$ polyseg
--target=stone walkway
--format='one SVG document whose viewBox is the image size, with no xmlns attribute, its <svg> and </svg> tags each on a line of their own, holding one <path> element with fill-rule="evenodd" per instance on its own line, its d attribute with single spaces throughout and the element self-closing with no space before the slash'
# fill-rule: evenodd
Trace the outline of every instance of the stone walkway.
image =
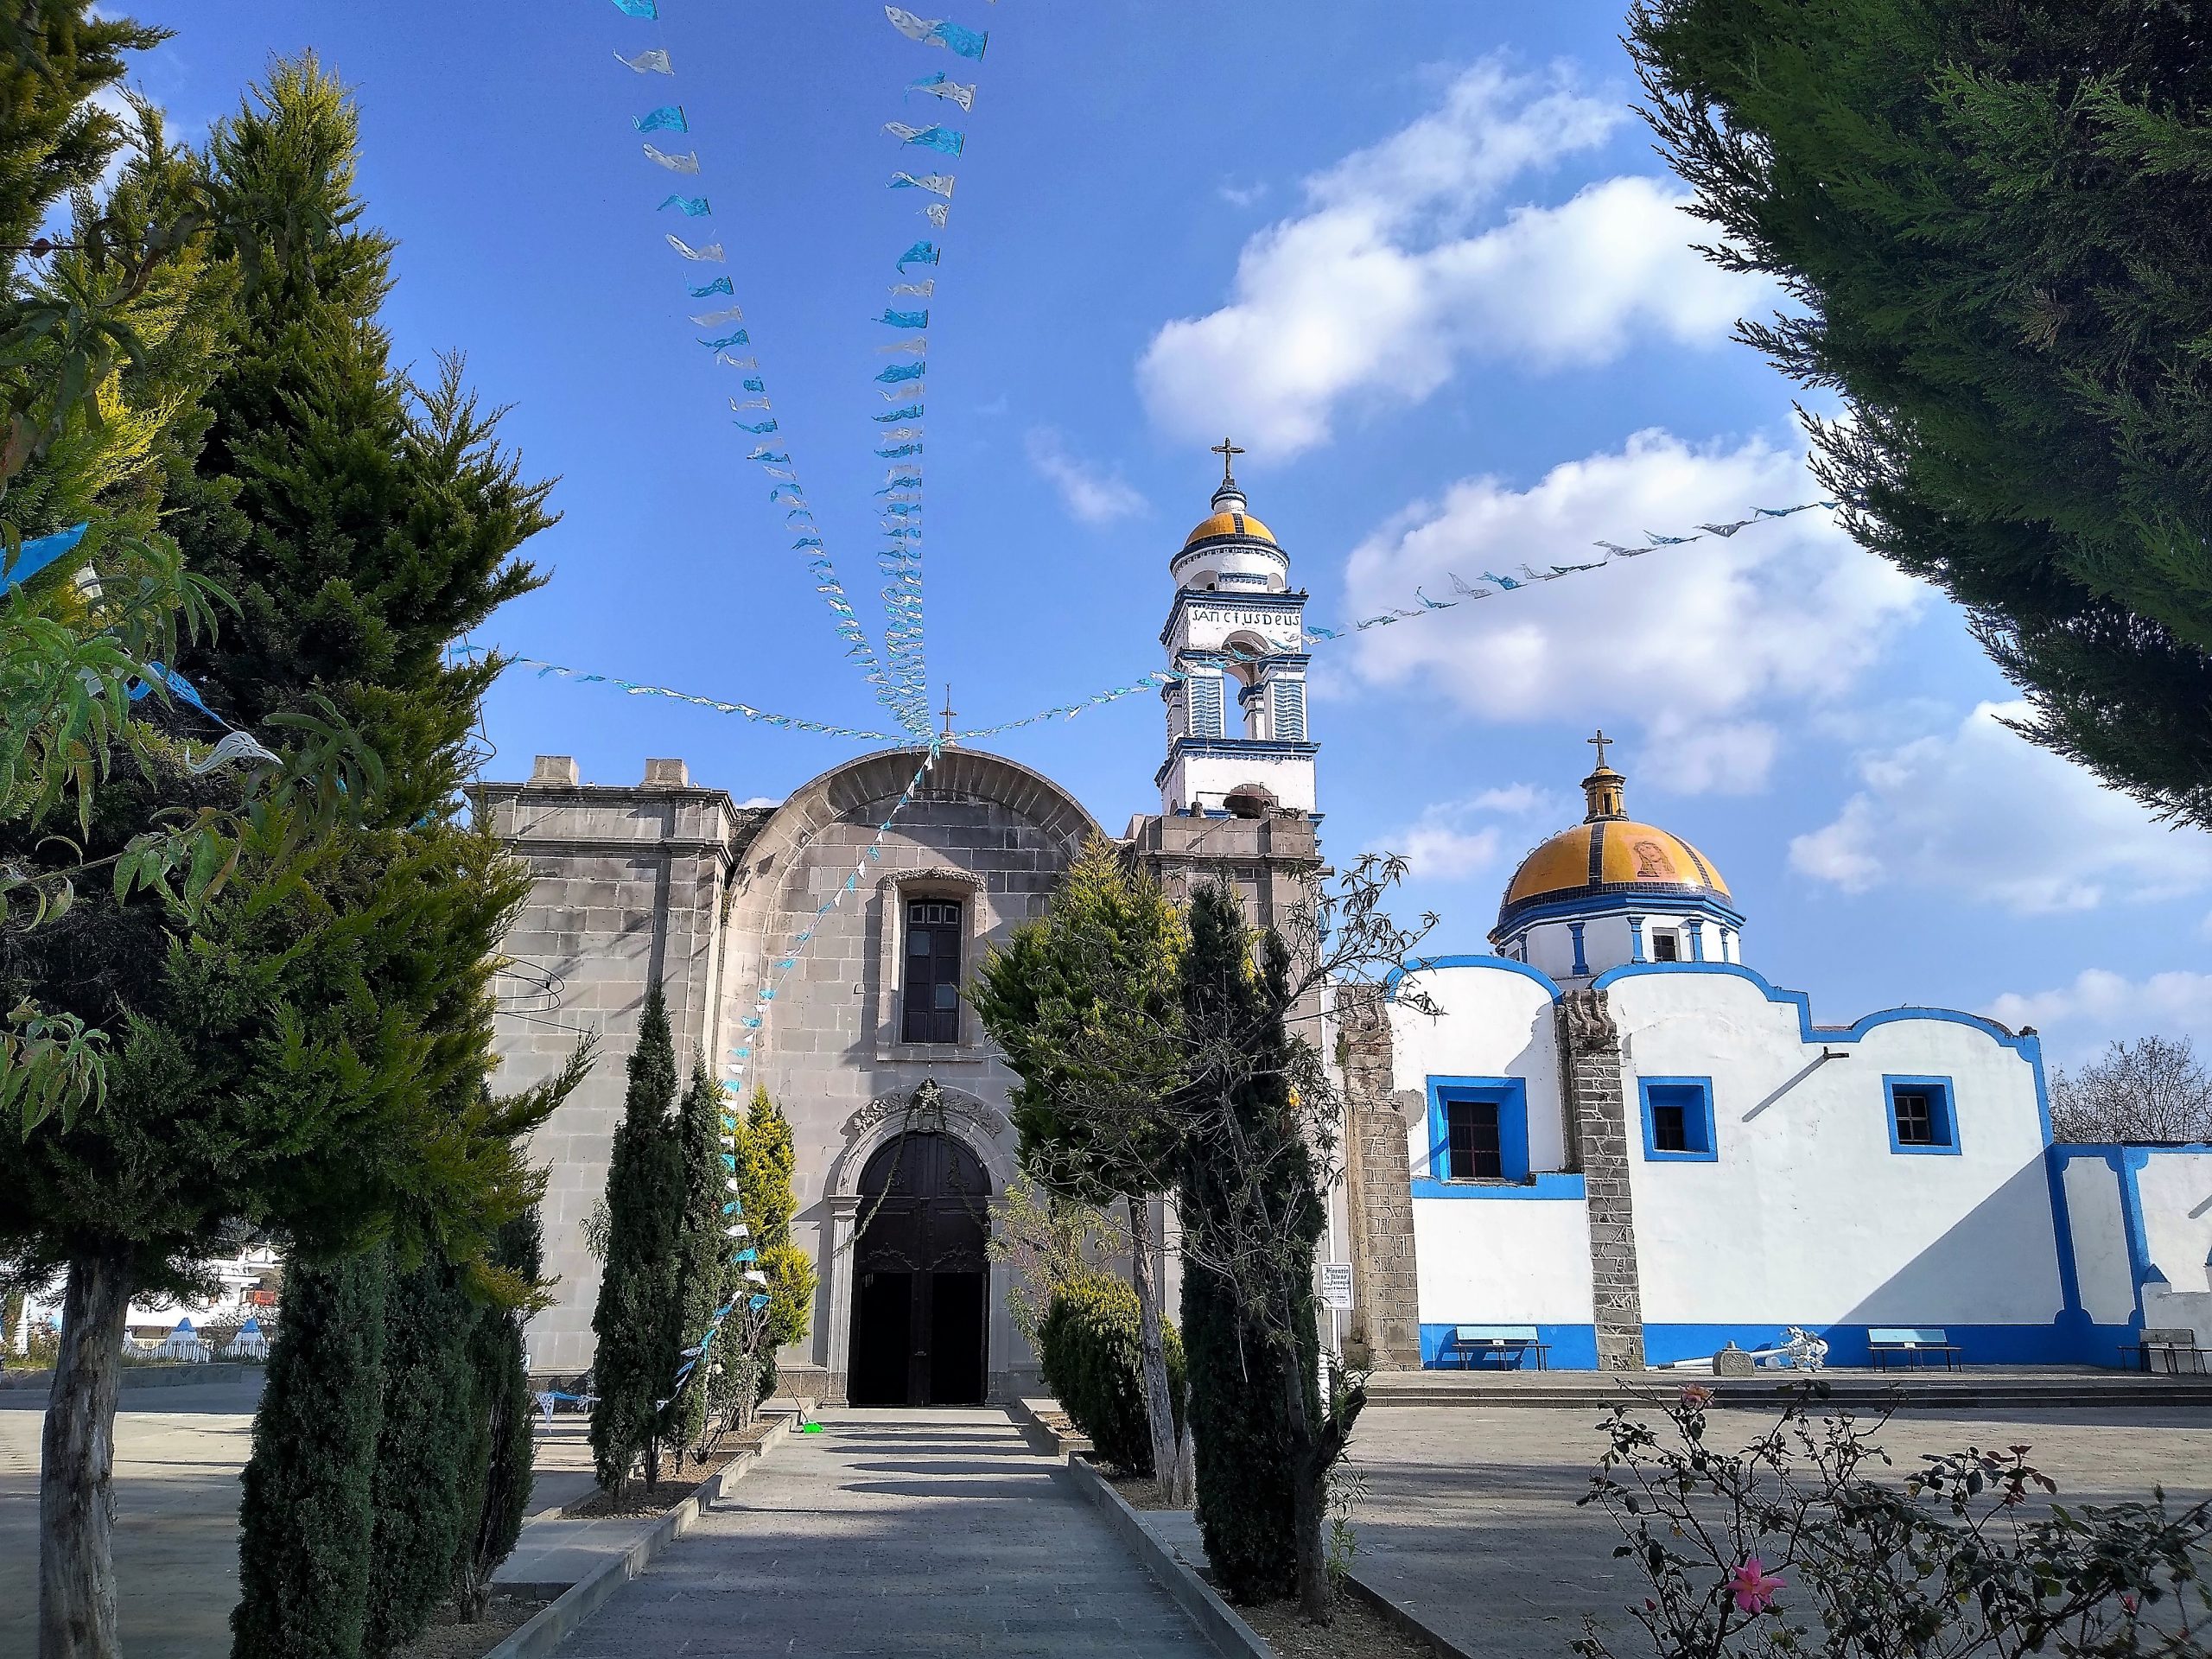
<svg viewBox="0 0 2212 1659">
<path fill-rule="evenodd" d="M 1367 1489 L 1355 1519 L 1360 1552 L 1353 1569 L 1371 1586 L 1409 1608 L 1449 1638 L 1489 1659 L 1564 1659 L 1588 1614 L 1608 1637 L 1625 1637 L 1628 1651 L 1640 1640 L 1623 1608 L 1646 1592 L 1641 1573 L 1610 1554 L 1620 1538 L 1602 1510 L 1574 1507 L 1605 1441 L 1598 1410 L 1463 1407 L 1371 1409 L 1359 1420 L 1351 1453 Z M 2059 1482 L 2064 1502 L 2145 1498 L 2162 1482 L 2175 1509 L 2212 1489 L 2212 1408 L 2144 1408 L 1902 1414 L 1874 1437 L 1906 1468 L 1923 1452 L 2030 1444 L 2031 1460 Z M 1769 1414 L 1725 1410 L 1712 1415 L 1712 1441 L 1734 1450 L 1765 1427 Z"/>
<path fill-rule="evenodd" d="M 563 1659 L 627 1659 L 642 1653 L 709 1659 L 715 1656 L 990 1655 L 1199 1659 L 1212 1650 L 1052 1462 L 1032 1453 L 1001 1409 L 839 1413 L 828 1418 L 823 1433 L 791 1437 L 562 1646 Z"/>
</svg>

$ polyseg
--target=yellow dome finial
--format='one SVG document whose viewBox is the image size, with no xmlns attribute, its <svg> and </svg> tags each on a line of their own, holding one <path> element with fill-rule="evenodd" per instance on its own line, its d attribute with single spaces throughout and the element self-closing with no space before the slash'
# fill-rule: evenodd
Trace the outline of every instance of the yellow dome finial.
<svg viewBox="0 0 2212 1659">
<path fill-rule="evenodd" d="M 1585 823 L 1624 818 L 1624 777 L 1606 765 L 1605 750 L 1618 741 L 1608 738 L 1600 728 L 1588 742 L 1597 749 L 1598 760 L 1595 770 L 1582 781 L 1587 807 Z"/>
</svg>

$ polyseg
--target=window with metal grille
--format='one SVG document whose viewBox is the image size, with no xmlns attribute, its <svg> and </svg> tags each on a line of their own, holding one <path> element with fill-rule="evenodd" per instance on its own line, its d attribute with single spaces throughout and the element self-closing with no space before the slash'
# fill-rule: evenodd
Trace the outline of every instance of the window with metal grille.
<svg viewBox="0 0 2212 1659">
<path fill-rule="evenodd" d="M 907 901 L 902 1014 L 902 1040 L 910 1043 L 957 1043 L 960 1039 L 959 985 L 962 966 L 963 906 L 954 899 L 915 899 Z"/>
<path fill-rule="evenodd" d="M 1712 1085 L 1709 1078 L 1640 1078 L 1639 1088 L 1643 1105 L 1645 1157 L 1653 1160 L 1716 1160 Z"/>
<path fill-rule="evenodd" d="M 1652 936 L 1653 957 L 1656 962 L 1675 962 L 1680 959 L 1679 941 L 1678 935 L 1670 930 L 1656 930 Z"/>
<path fill-rule="evenodd" d="M 1957 1119 L 1950 1081 L 1943 1077 L 1885 1077 L 1892 1150 L 1899 1153 L 1955 1154 L 1959 1148 Z"/>
<path fill-rule="evenodd" d="M 1502 1179 L 1503 1168 L 1498 1103 L 1494 1100 L 1449 1100 L 1445 1103 L 1447 1142 L 1447 1179 Z"/>
</svg>

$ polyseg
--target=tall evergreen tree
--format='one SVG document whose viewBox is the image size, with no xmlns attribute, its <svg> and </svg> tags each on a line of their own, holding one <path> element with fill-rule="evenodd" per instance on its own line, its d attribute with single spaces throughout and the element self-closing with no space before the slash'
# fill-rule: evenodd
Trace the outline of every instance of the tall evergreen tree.
<svg viewBox="0 0 2212 1659">
<path fill-rule="evenodd" d="M 2212 50 L 2201 7 L 2164 0 L 1637 0 L 1630 35 L 1662 144 L 1721 234 L 1720 264 L 1777 276 L 1794 303 L 1791 314 L 1740 331 L 1794 380 L 1847 398 L 1848 419 L 1810 422 L 1823 480 L 1844 501 L 1853 536 L 1964 606 L 1975 635 L 2031 705 L 2021 730 L 2164 814 L 2212 829 Z"/>
<path fill-rule="evenodd" d="M 727 1301 L 734 1275 L 731 1261 L 736 1242 L 727 1236 L 734 1217 L 723 1212 L 733 1196 L 728 1192 L 721 1131 L 723 1090 L 701 1055 L 696 1055 L 691 1079 L 683 1096 L 674 1128 L 681 1179 L 676 1287 L 677 1325 L 684 1349 L 698 1344 L 715 1311 Z M 670 1438 L 677 1452 L 702 1442 L 709 1419 L 709 1391 L 707 1383 L 715 1360 L 711 1343 L 706 1352 L 693 1356 L 696 1372 L 670 1410 Z"/>
<path fill-rule="evenodd" d="M 765 1088 L 756 1084 L 748 1102 L 738 1148 L 740 1196 L 769 1303 L 760 1313 L 753 1344 L 757 1358 L 751 1404 L 755 1406 L 775 1390 L 779 1351 L 804 1340 L 810 1327 L 818 1279 L 811 1259 L 791 1240 L 790 1227 L 798 1208 L 794 1184 L 796 1164 L 794 1139 L 789 1121 Z M 764 1287 L 739 1282 L 732 1290 L 751 1295 Z"/>
<path fill-rule="evenodd" d="M 679 1262 L 684 1183 L 679 1146 L 669 1116 L 677 1091 L 677 1063 L 663 991 L 657 982 L 648 988 L 628 1066 L 624 1115 L 613 1137 L 607 1188 L 609 1224 L 607 1252 L 594 1315 L 594 1404 L 590 1434 L 599 1484 L 619 1493 L 641 1456 L 649 1485 L 658 1484 L 661 1452 L 671 1426 L 657 1402 L 670 1396 L 681 1346 Z"/>
<path fill-rule="evenodd" d="M 457 1563 L 455 1595 L 464 1618 L 480 1618 L 496 1570 L 513 1550 L 528 1510 L 533 1483 L 535 1402 L 530 1392 L 521 1312 L 510 1300 L 487 1300 L 476 1309 L 468 1343 L 467 1369 L 474 1400 L 471 1421 L 477 1427 L 466 1460 L 462 1512 L 473 1519 Z M 496 1264 L 522 1283 L 536 1288 L 543 1268 L 541 1222 L 536 1207 L 501 1229 L 493 1256 Z"/>
<path fill-rule="evenodd" d="M 324 1267 L 294 1263 L 286 1274 L 285 1306 L 270 1355 L 264 1391 L 255 1421 L 255 1452 L 244 1474 L 239 1573 L 241 1597 L 231 1618 L 236 1659 L 355 1659 L 360 1651 L 376 1517 L 372 1475 L 382 1414 L 382 1389 L 357 1387 L 359 1376 L 381 1383 L 390 1274 L 387 1253 L 379 1248 Z"/>
<path fill-rule="evenodd" d="M 97 16 L 89 0 L 10 0 L 0 10 L 0 243 L 16 247 L 29 241 L 55 200 L 98 179 L 120 140 L 118 118 L 91 102 L 92 94 L 120 80 L 125 70 L 124 52 L 149 49 L 168 37 L 168 31 L 116 16 Z"/>
<path fill-rule="evenodd" d="M 362 1653 L 380 1659 L 415 1639 L 454 1588 L 457 1564 L 474 1516 L 463 1514 L 477 1395 L 469 1369 L 467 1338 L 473 1312 L 461 1269 L 435 1256 L 393 1276 L 386 1306 L 381 1414 L 372 1475 L 374 1526 L 362 1630 Z"/>
<path fill-rule="evenodd" d="M 1313 1176 L 1303 1147 L 1284 1141 L 1299 1132 L 1289 1094 L 1288 1041 L 1281 1017 L 1285 1004 L 1255 972 L 1247 925 L 1235 889 L 1217 881 L 1201 887 L 1189 908 L 1190 946 L 1184 961 L 1184 1023 L 1198 1062 L 1181 1109 L 1198 1130 L 1185 1138 L 1179 1210 L 1185 1239 L 1181 1325 L 1196 1459 L 1198 1515 L 1208 1558 L 1233 1600 L 1252 1604 L 1288 1598 L 1298 1589 L 1300 1452 L 1296 1412 L 1300 1402 L 1318 1419 L 1318 1332 L 1312 1301 L 1313 1252 L 1319 1233 L 1319 1205 L 1302 1205 L 1313 1217 L 1281 1233 L 1263 1224 L 1273 1216 L 1297 1217 Z M 1287 969 L 1281 941 L 1269 935 L 1267 976 L 1279 986 Z"/>
</svg>

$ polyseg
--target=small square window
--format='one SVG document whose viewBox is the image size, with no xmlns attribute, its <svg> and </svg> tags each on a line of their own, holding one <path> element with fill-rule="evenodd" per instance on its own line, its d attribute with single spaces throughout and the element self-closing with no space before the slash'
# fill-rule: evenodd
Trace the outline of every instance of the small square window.
<svg viewBox="0 0 2212 1659">
<path fill-rule="evenodd" d="M 1659 930 L 1652 934 L 1653 958 L 1660 962 L 1675 962 L 1680 960 L 1680 947 L 1678 935 L 1671 930 Z"/>
<path fill-rule="evenodd" d="M 1954 1097 L 1950 1080 L 1938 1077 L 1885 1077 L 1891 1150 L 1902 1154 L 1956 1154 L 1960 1148 Z"/>
<path fill-rule="evenodd" d="M 1711 1081 L 1707 1078 L 1645 1078 L 1639 1081 L 1646 1160 L 1650 1161 L 1717 1161 Z"/>
<path fill-rule="evenodd" d="M 1516 1078 L 1433 1077 L 1429 1079 L 1430 1177 L 1436 1181 L 1523 1183 L 1530 1175 L 1526 1085 Z"/>
</svg>

